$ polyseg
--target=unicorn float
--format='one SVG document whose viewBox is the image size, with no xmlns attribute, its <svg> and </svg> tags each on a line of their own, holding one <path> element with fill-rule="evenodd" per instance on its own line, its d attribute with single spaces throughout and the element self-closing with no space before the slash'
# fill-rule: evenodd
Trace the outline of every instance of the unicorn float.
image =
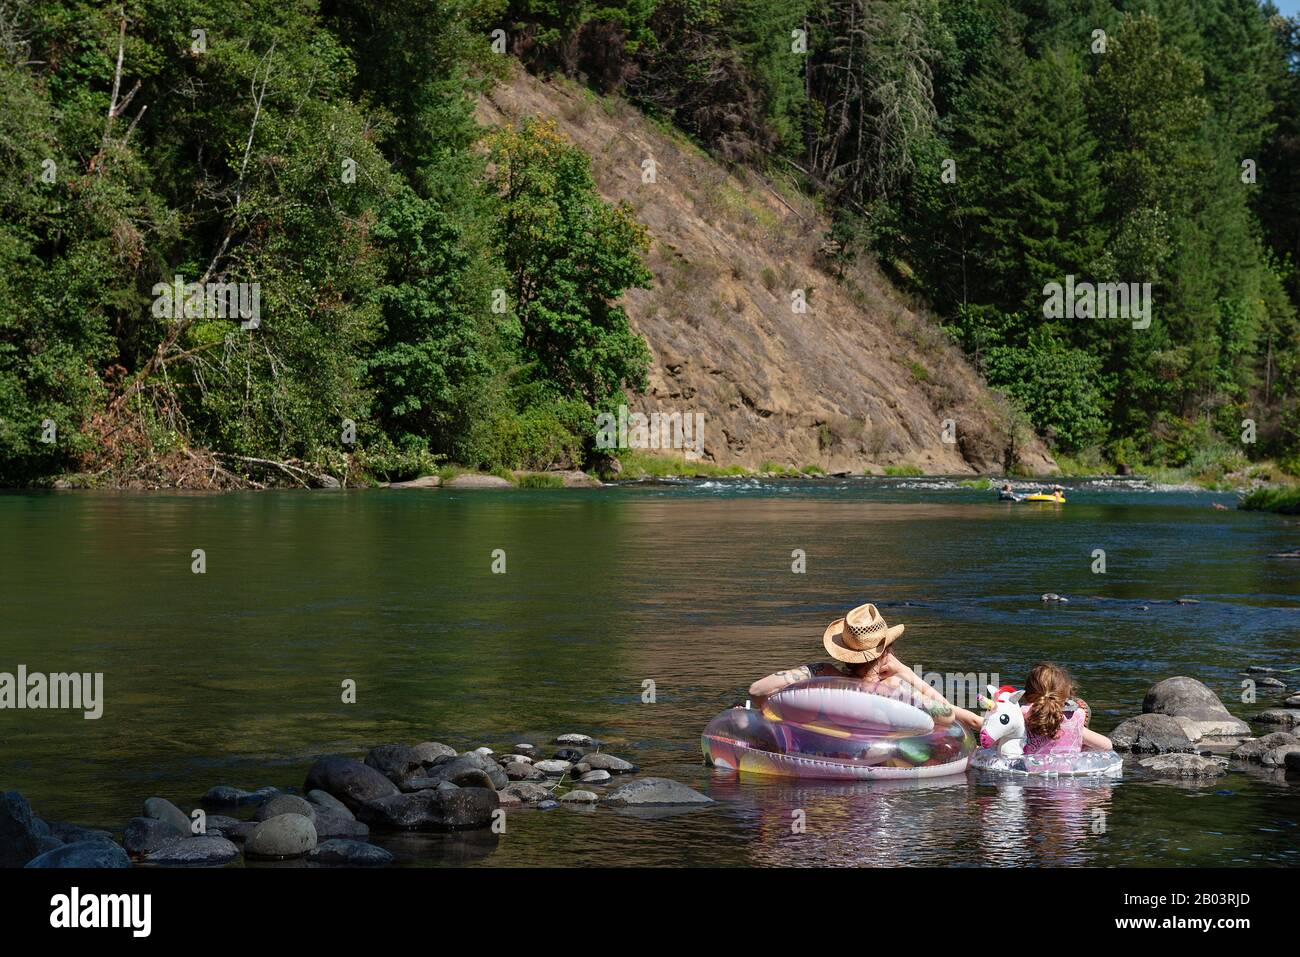
<svg viewBox="0 0 1300 957">
<path fill-rule="evenodd" d="M 989 685 L 989 697 L 981 696 L 980 701 L 990 710 L 983 720 L 979 736 L 980 747 L 970 756 L 970 767 L 981 770 L 1013 774 L 1027 774 L 1053 776 L 1099 776 L 1118 777 L 1122 772 L 1122 758 L 1114 751 L 1045 752 L 1040 754 L 1025 754 L 1025 746 L 1028 736 L 1024 710 L 1020 703 L 1025 691 L 1014 691 L 1005 686 L 998 688 Z"/>
</svg>

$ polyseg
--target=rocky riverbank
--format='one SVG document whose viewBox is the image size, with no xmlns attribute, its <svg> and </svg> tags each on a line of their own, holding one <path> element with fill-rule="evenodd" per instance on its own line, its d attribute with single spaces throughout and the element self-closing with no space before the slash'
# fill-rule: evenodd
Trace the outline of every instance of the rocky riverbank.
<svg viewBox="0 0 1300 957">
<path fill-rule="evenodd" d="M 1242 674 L 1244 689 L 1256 696 L 1271 693 L 1279 698 L 1282 707 L 1265 709 L 1250 720 L 1266 729 L 1257 737 L 1249 724 L 1233 716 L 1214 692 L 1197 679 L 1182 676 L 1165 679 L 1150 688 L 1143 701 L 1142 714 L 1122 721 L 1109 735 L 1117 751 L 1149 756 L 1138 758 L 1137 766 L 1158 777 L 1215 779 L 1249 764 L 1276 772 L 1279 779 L 1300 783 L 1300 736 L 1292 732 L 1300 728 L 1300 694 L 1290 693 L 1279 676 L 1288 672 L 1266 666 L 1252 666 Z"/>
<path fill-rule="evenodd" d="M 266 787 L 249 790 L 222 783 L 211 787 L 189 812 L 157 795 L 143 800 L 142 813 L 115 832 L 40 819 L 18 791 L 0 795 L 0 867 L 225 866 L 242 857 L 250 861 L 298 860 L 314 866 L 383 866 L 395 860 L 388 850 L 371 842 L 372 832 L 489 830 L 505 833 L 508 812 L 518 810 L 548 811 L 560 807 L 688 807 L 711 804 L 711 798 L 666 778 L 639 777 L 640 767 L 601 749 L 600 742 L 584 734 L 563 734 L 546 750 L 522 741 L 502 755 L 485 746 L 462 752 L 436 741 L 375 746 L 360 760 L 338 754 L 319 757 L 308 769 L 301 790 Z"/>
<path fill-rule="evenodd" d="M 301 788 L 244 788 L 218 783 L 196 800 L 190 810 L 158 795 L 143 800 L 141 812 L 116 832 L 41 819 L 17 791 L 0 795 L 0 867 L 224 866 L 239 861 L 291 861 L 307 866 L 381 866 L 394 863 L 394 854 L 371 838 L 380 833 L 389 844 L 399 832 L 506 832 L 510 813 L 544 812 L 565 807 L 610 814 L 621 808 L 690 808 L 714 803 L 708 796 L 674 780 L 645 776 L 633 761 L 604 751 L 600 742 L 585 734 L 563 734 L 544 748 L 522 741 L 496 751 L 484 746 L 462 752 L 436 741 L 375 746 L 359 759 L 342 755 L 319 756 L 306 771 Z M 1147 690 L 1140 713 L 1121 722 L 1109 733 L 1116 750 L 1127 754 L 1124 786 L 1146 779 L 1172 779 L 1194 787 L 1240 772 L 1268 775 L 1279 783 L 1300 785 L 1300 695 L 1283 680 L 1293 672 L 1257 664 L 1242 672 L 1244 691 L 1277 700 L 1250 718 L 1260 731 L 1231 714 L 1211 688 L 1186 675 L 1162 680 Z"/>
</svg>

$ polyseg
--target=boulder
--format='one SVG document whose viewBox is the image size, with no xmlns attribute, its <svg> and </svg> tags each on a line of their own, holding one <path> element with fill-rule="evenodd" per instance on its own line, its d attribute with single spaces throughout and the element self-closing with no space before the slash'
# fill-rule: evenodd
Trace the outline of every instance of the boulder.
<svg viewBox="0 0 1300 957">
<path fill-rule="evenodd" d="M 532 782 L 519 781 L 510 784 L 504 789 L 504 793 L 513 795 L 526 804 L 534 804 L 553 798 L 551 790 L 545 786 Z"/>
<path fill-rule="evenodd" d="M 333 796 L 354 812 L 365 803 L 400 793 L 398 787 L 380 772 L 360 762 L 338 755 L 320 757 L 312 766 L 307 775 L 303 790 L 307 792 L 318 789 Z"/>
<path fill-rule="evenodd" d="M 1219 759 L 1184 753 L 1169 753 L 1141 759 L 1138 764 L 1150 772 L 1163 777 L 1184 778 L 1214 778 L 1226 774 L 1225 762 Z"/>
<path fill-rule="evenodd" d="M 430 764 L 439 757 L 455 757 L 457 753 L 455 749 L 441 743 L 433 741 L 429 741 L 414 745 L 411 750 L 422 764 L 426 765 Z"/>
<path fill-rule="evenodd" d="M 222 866 L 231 862 L 239 856 L 239 848 L 225 837 L 213 835 L 203 835 L 189 838 L 163 847 L 147 855 L 143 860 L 149 864 L 164 866 Z"/>
<path fill-rule="evenodd" d="M 303 798 L 288 794 L 281 794 L 262 804 L 254 814 L 253 820 L 257 822 L 263 822 L 283 814 L 296 814 L 314 820 L 317 814 L 316 806 Z"/>
<path fill-rule="evenodd" d="M 320 810 L 312 820 L 317 833 L 317 841 L 323 841 L 337 839 L 363 840 L 369 837 L 369 829 L 367 825 L 355 819 L 350 813 L 346 816 L 326 811 Z"/>
<path fill-rule="evenodd" d="M 1144 699 L 1142 710 L 1144 714 L 1161 714 L 1186 720 L 1180 721 L 1189 737 L 1196 740 L 1204 736 L 1249 734 L 1249 726 L 1229 713 L 1215 693 L 1200 681 L 1185 675 L 1162 680 L 1149 689 Z"/>
<path fill-rule="evenodd" d="M 363 842 L 351 840 L 331 839 L 321 843 L 307 854 L 307 859 L 313 863 L 342 866 L 385 866 L 394 860 L 393 855 L 385 849 Z"/>
<path fill-rule="evenodd" d="M 403 782 L 402 790 L 410 792 L 435 788 L 439 782 L 448 782 L 463 787 L 484 787 L 499 790 L 509 782 L 508 775 L 489 758 L 471 752 L 453 759 L 441 761 L 426 770 L 421 776 L 410 778 Z"/>
<path fill-rule="evenodd" d="M 48 836 L 48 829 L 41 825 L 24 797 L 18 791 L 9 791 L 0 796 L 0 867 L 21 867 L 38 855 L 42 854 L 41 838 Z"/>
<path fill-rule="evenodd" d="M 293 813 L 284 813 L 260 822 L 244 845 L 245 854 L 250 857 L 280 859 L 299 857 L 307 853 L 317 846 L 317 833 L 311 820 L 304 815 Z"/>
<path fill-rule="evenodd" d="M 1272 768 L 1280 768 L 1285 766 L 1289 755 L 1300 751 L 1300 744 L 1282 744 L 1264 753 L 1260 758 L 1261 765 Z"/>
<path fill-rule="evenodd" d="M 190 833 L 191 818 L 169 801 L 159 797 L 149 797 L 144 803 L 144 817 L 165 821 L 186 834 Z"/>
<path fill-rule="evenodd" d="M 1124 720 L 1109 735 L 1115 751 L 1151 752 L 1162 753 L 1195 751 L 1195 745 L 1176 718 L 1161 714 L 1144 714 Z"/>
<path fill-rule="evenodd" d="M 1285 745 L 1300 747 L 1300 738 L 1290 733 L 1278 731 L 1241 743 L 1230 755 L 1237 760 L 1259 762 L 1266 753 Z"/>
<path fill-rule="evenodd" d="M 1269 709 L 1254 716 L 1252 720 L 1260 723 L 1280 725 L 1285 728 L 1290 729 L 1300 727 L 1300 709 L 1288 709 Z"/>
<path fill-rule="evenodd" d="M 400 785 L 403 780 L 422 771 L 422 759 L 412 747 L 399 744 L 387 744 L 374 747 L 365 755 L 364 764 L 378 771 L 394 783 Z"/>
<path fill-rule="evenodd" d="M 420 476 L 415 479 L 388 483 L 386 487 L 393 489 L 406 489 L 435 488 L 441 486 L 441 477 L 437 475 Z"/>
<path fill-rule="evenodd" d="M 567 748 L 561 748 L 551 757 L 555 760 L 566 761 L 571 764 L 575 764 L 581 760 L 583 752 L 578 749 L 565 747 Z"/>
<path fill-rule="evenodd" d="M 591 770 L 581 775 L 578 779 L 579 783 L 590 784 L 603 784 L 611 781 L 611 774 L 607 770 Z"/>
<path fill-rule="evenodd" d="M 513 484 L 508 480 L 494 475 L 471 473 L 462 473 L 443 483 L 443 487 L 455 489 L 498 488 L 512 488 Z"/>
<path fill-rule="evenodd" d="M 491 823 L 492 815 L 499 805 L 497 793 L 490 789 L 470 787 L 445 790 L 428 790 L 379 798 L 358 809 L 358 818 L 371 826 L 397 830 L 453 830 L 486 827 Z"/>
<path fill-rule="evenodd" d="M 224 836 L 224 832 L 236 828 L 244 822 L 231 817 L 214 814 L 205 816 L 204 823 L 205 833 L 211 835 Z"/>
<path fill-rule="evenodd" d="M 218 785 L 209 789 L 201 799 L 201 804 L 206 807 L 241 807 L 259 805 L 279 793 L 278 789 L 271 787 L 262 787 L 252 792 L 228 785 Z"/>
<path fill-rule="evenodd" d="M 556 777 L 560 777 L 569 771 L 572 767 L 572 763 L 566 760 L 558 760 L 553 759 L 534 762 L 533 767 L 549 776 Z"/>
<path fill-rule="evenodd" d="M 189 838 L 191 834 L 188 829 L 182 830 L 174 826 L 173 822 L 142 817 L 137 817 L 130 820 L 124 830 L 123 847 L 131 857 L 142 858 L 169 845 Z"/>
<path fill-rule="evenodd" d="M 504 766 L 504 770 L 509 781 L 518 781 L 541 780 L 545 779 L 546 775 L 530 765 L 518 762 L 513 762 Z"/>
<path fill-rule="evenodd" d="M 221 835 L 227 839 L 240 844 L 245 843 L 255 831 L 261 822 L 249 821 L 241 821 L 236 824 L 221 829 Z"/>
<path fill-rule="evenodd" d="M 714 803 L 711 798 L 683 784 L 666 778 L 650 777 L 623 783 L 604 796 L 603 802 L 615 806 L 650 806 L 704 804 Z"/>
<path fill-rule="evenodd" d="M 49 821 L 47 825 L 51 835 L 63 843 L 75 843 L 90 840 L 101 840 L 113 842 L 113 836 L 109 831 L 63 822 Z"/>
<path fill-rule="evenodd" d="M 568 792 L 559 798 L 560 802 L 565 803 L 595 803 L 598 799 L 598 795 L 593 792 L 585 790 L 573 790 Z"/>
<path fill-rule="evenodd" d="M 638 771 L 638 767 L 630 762 L 610 754 L 598 752 L 586 753 L 581 759 L 581 763 L 589 765 L 592 770 L 600 770 L 615 774 L 632 773 Z"/>
<path fill-rule="evenodd" d="M 536 750 L 535 745 L 528 743 L 517 743 L 514 747 L 515 750 L 522 753 L 530 752 Z"/>
<path fill-rule="evenodd" d="M 587 735 L 578 733 L 568 733 L 562 734 L 555 738 L 553 743 L 561 745 L 571 745 L 586 748 L 591 748 L 595 746 L 595 742 L 593 738 Z"/>
<path fill-rule="evenodd" d="M 351 810 L 343 803 L 325 791 L 315 789 L 307 792 L 307 800 L 318 808 L 332 814 L 348 818 L 354 817 Z"/>
<path fill-rule="evenodd" d="M 498 762 L 501 766 L 505 767 L 512 763 L 530 764 L 533 763 L 533 758 L 522 754 L 507 754 L 498 758 Z"/>
<path fill-rule="evenodd" d="M 131 868 L 131 863 L 125 851 L 114 843 L 95 840 L 67 844 L 51 849 L 28 861 L 25 866 L 31 868 Z"/>
</svg>

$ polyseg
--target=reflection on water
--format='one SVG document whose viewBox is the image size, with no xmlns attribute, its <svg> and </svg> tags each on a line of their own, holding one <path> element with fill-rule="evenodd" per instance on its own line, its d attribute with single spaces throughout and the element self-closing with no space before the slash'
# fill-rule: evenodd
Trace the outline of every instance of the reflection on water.
<svg viewBox="0 0 1300 957">
<path fill-rule="evenodd" d="M 313 755 L 395 741 L 441 740 L 461 748 L 545 742 L 565 730 L 592 733 L 650 772 L 708 791 L 719 803 L 685 812 L 638 814 L 566 807 L 511 812 L 507 835 L 406 835 L 382 839 L 404 865 L 787 864 L 1297 864 L 1295 789 L 1277 772 L 1235 772 L 1213 784 L 1177 788 L 1129 770 L 1119 783 L 1001 781 L 973 776 L 912 783 L 823 784 L 732 777 L 701 766 L 698 734 L 714 714 L 741 700 L 754 677 L 818 658 L 824 624 L 865 600 L 908 627 L 897 648 L 908 664 L 934 672 L 990 672 L 1019 685 L 1032 662 L 1049 657 L 1073 670 L 1103 732 L 1137 710 L 1147 686 L 1174 673 L 1200 677 L 1239 715 L 1274 703 L 1241 704 L 1239 671 L 1251 663 L 1300 666 L 1300 564 L 1267 558 L 1298 545 L 1295 520 L 1210 509 L 1232 497 L 1092 486 L 1068 489 L 1069 506 L 1015 507 L 954 483 L 827 481 L 528 492 L 396 491 L 145 496 L 100 494 L 0 495 L 0 572 L 6 611 L 0 642 L 0 669 L 104 671 L 105 717 L 22 711 L 0 712 L 0 786 L 22 790 L 47 817 L 120 827 L 155 792 L 189 806 L 212 784 L 299 786 Z M 1108 575 L 1091 574 L 1093 549 L 1106 549 Z M 191 574 L 192 549 L 206 550 L 207 574 Z M 506 550 L 508 573 L 492 574 L 492 550 Z M 357 704 L 340 702 L 341 682 L 356 681 Z M 792 550 L 806 551 L 807 573 L 791 573 Z M 1071 598 L 1059 606 L 1038 600 L 1049 590 Z M 656 702 L 642 703 L 645 681 L 654 681 Z M 791 830 L 800 809 L 807 829 Z"/>
</svg>

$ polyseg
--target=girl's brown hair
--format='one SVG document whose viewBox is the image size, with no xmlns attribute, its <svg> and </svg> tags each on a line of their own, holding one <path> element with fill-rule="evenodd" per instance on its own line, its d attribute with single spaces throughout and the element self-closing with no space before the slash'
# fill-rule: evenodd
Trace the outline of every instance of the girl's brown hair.
<svg viewBox="0 0 1300 957">
<path fill-rule="evenodd" d="M 867 680 L 874 679 L 881 668 L 892 655 L 892 649 L 887 648 L 880 656 L 870 662 L 853 664 L 849 668 L 851 674 L 860 680 Z"/>
<path fill-rule="evenodd" d="M 1026 684 L 1024 702 L 1033 706 L 1026 720 L 1027 729 L 1033 735 L 1043 737 L 1053 737 L 1059 729 L 1063 719 L 1065 702 L 1074 694 L 1074 682 L 1069 673 L 1056 665 L 1044 662 L 1037 664 L 1031 669 Z"/>
</svg>

